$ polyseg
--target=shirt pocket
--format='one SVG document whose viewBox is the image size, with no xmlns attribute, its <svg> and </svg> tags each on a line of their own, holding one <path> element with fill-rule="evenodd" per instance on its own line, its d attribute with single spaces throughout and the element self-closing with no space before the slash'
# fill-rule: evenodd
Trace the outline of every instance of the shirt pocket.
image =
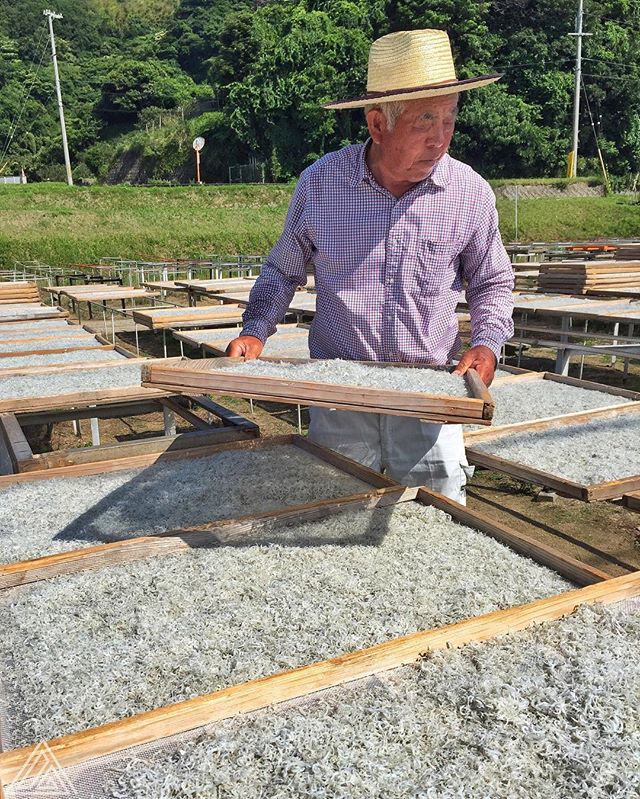
<svg viewBox="0 0 640 799">
<path fill-rule="evenodd" d="M 421 295 L 436 295 L 446 291 L 462 291 L 463 283 L 459 267 L 459 242 L 446 240 L 425 239 L 418 246 L 416 261 L 414 265 L 414 282 Z"/>
</svg>

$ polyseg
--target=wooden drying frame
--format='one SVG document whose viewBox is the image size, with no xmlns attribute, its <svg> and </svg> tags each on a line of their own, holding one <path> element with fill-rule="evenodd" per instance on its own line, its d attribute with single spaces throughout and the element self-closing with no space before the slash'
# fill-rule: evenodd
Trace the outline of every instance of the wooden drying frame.
<svg viewBox="0 0 640 799">
<path fill-rule="evenodd" d="M 198 324 L 209 325 L 213 322 L 217 323 L 221 322 L 231 324 L 242 319 L 243 309 L 236 305 L 229 306 L 218 305 L 214 306 L 185 307 L 179 306 L 173 308 L 155 308 L 142 310 L 138 308 L 131 309 L 133 321 L 152 330 L 159 330 L 179 327 L 183 324 L 190 325 Z M 174 314 L 158 314 L 157 311 L 174 311 Z"/>
<path fill-rule="evenodd" d="M 394 481 L 344 456 L 313 443 L 298 435 L 288 435 L 262 439 L 238 440 L 238 434 L 233 442 L 220 442 L 212 445 L 153 454 L 8 475 L 0 477 L 0 488 L 56 478 L 70 478 L 146 467 L 158 462 L 191 459 L 228 451 L 251 451 L 292 445 L 333 466 L 343 473 L 356 477 L 369 486 L 368 490 L 351 495 L 294 506 L 279 510 L 260 513 L 169 531 L 154 535 L 127 539 L 107 544 L 101 544 L 32 559 L 0 565 L 0 590 L 56 576 L 149 557 L 156 555 L 186 551 L 194 547 L 227 543 L 245 536 L 249 531 L 258 529 L 275 519 L 282 523 L 297 519 L 311 520 L 335 513 L 347 507 L 367 507 L 415 498 L 418 489 L 402 487 Z M 608 575 L 569 559 L 566 566 L 578 582 L 605 579 Z"/>
<path fill-rule="evenodd" d="M 123 401 L 141 400 L 166 397 L 175 392 L 168 392 L 144 388 L 135 385 L 131 387 L 123 387 L 84 392 L 74 392 L 43 397 L 17 397 L 0 400 L 0 413 L 17 413 L 73 407 L 83 408 L 92 405 L 100 405 Z M 45 375 L 54 371 L 57 375 L 82 370 L 128 367 L 139 359 L 130 358 L 122 361 L 84 362 L 62 366 L 20 367 L 0 371 L 0 397 L 2 393 L 2 378 L 24 375 Z M 140 359 L 141 364 L 148 361 Z"/>
<path fill-rule="evenodd" d="M 269 707 L 409 664 L 436 650 L 463 646 L 471 642 L 484 641 L 569 615 L 582 605 L 596 602 L 612 603 L 640 595 L 640 571 L 512 608 L 501 610 L 441 627 L 404 636 L 351 653 L 232 686 L 214 692 L 46 742 L 60 768 L 82 764 L 101 756 L 114 754 L 134 746 L 153 742 L 227 718 Z M 38 744 L 0 753 L 0 785 L 10 785 L 19 775 Z M 420 489 L 417 498 L 425 500 Z"/>
<path fill-rule="evenodd" d="M 246 440 L 260 435 L 259 426 L 248 419 L 204 397 L 188 397 L 190 401 L 218 418 L 223 426 L 215 426 L 201 419 L 178 401 L 184 399 L 176 397 L 175 401 L 170 398 L 115 403 L 83 409 L 66 409 L 32 413 L 0 414 L 0 447 L 4 436 L 6 455 L 11 463 L 13 473 L 17 473 L 108 461 L 116 459 L 207 446 L 226 442 Z M 84 448 L 71 448 L 34 455 L 22 429 L 25 425 L 54 423 L 85 418 L 120 418 L 162 412 L 165 407 L 192 424 L 197 430 Z"/>
<path fill-rule="evenodd" d="M 503 376 L 495 377 L 491 387 L 517 383 L 539 382 L 545 380 L 552 382 L 619 397 L 630 401 L 617 405 L 604 406 L 594 409 L 601 412 L 613 409 L 622 410 L 633 407 L 634 403 L 640 401 L 640 392 L 604 385 L 596 382 L 583 380 L 546 371 L 542 372 L 527 371 Z M 520 425 L 525 427 L 534 423 L 569 420 L 578 416 L 582 418 L 590 411 L 576 411 L 555 416 L 528 420 L 522 422 L 500 425 L 492 424 L 491 433 L 507 429 L 515 431 Z M 484 439 L 492 437 L 486 430 L 464 430 L 464 441 L 471 446 L 476 439 L 480 438 Z"/>
<path fill-rule="evenodd" d="M 536 432 L 559 426 L 569 427 L 595 419 L 613 418 L 628 414 L 632 416 L 640 413 L 640 403 L 636 402 L 610 408 L 589 410 L 548 419 L 502 426 L 494 430 L 480 431 L 472 437 L 472 445 L 466 448 L 467 456 L 470 463 L 495 471 L 509 474 L 515 477 L 548 487 L 560 493 L 586 502 L 619 498 L 625 494 L 640 489 L 640 475 L 594 484 L 581 484 L 523 464 L 496 456 L 473 448 L 473 444 L 480 443 L 522 432 Z"/>
<path fill-rule="evenodd" d="M 69 317 L 69 312 L 59 307 L 53 307 L 49 308 L 42 304 L 42 309 L 48 309 L 44 312 L 35 314 L 26 308 L 24 313 L 16 314 L 12 314 L 9 316 L 3 316 L 2 309 L 0 305 L 0 326 L 19 322 L 30 321 L 38 321 L 46 319 L 63 319 Z"/>
<path fill-rule="evenodd" d="M 448 514 L 458 522 L 475 528 L 540 564 L 550 568 L 580 586 L 611 578 L 608 573 L 579 561 L 485 516 L 426 489 L 401 487 L 394 481 L 340 454 L 311 442 L 305 437 L 290 435 L 271 438 L 221 444 L 190 450 L 175 451 L 72 466 L 0 477 L 0 488 L 21 483 L 64 477 L 74 477 L 144 467 L 159 461 L 198 457 L 228 450 L 255 450 L 291 443 L 370 485 L 370 490 L 356 495 L 314 502 L 281 511 L 265 512 L 166 532 L 159 534 L 92 546 L 18 562 L 0 565 L 0 590 L 52 577 L 156 555 L 186 551 L 196 546 L 218 545 L 236 540 L 274 520 L 283 522 L 321 518 L 344 509 L 396 503 L 412 499 L 419 493 L 424 504 L 431 505 Z"/>
<path fill-rule="evenodd" d="M 213 392 L 262 400 L 415 417 L 442 423 L 471 423 L 490 425 L 494 407 L 491 396 L 475 370 L 469 369 L 463 377 L 473 398 L 429 395 L 417 392 L 408 392 L 289 379 L 228 373 L 226 368 L 244 362 L 245 358 L 221 358 L 213 360 L 172 359 L 163 364 L 157 363 L 144 365 L 142 372 L 142 385 L 172 391 Z M 375 368 L 442 368 L 415 364 L 384 362 L 356 362 Z M 278 357 L 260 359 L 267 362 L 299 364 L 312 363 L 312 359 Z"/>
</svg>

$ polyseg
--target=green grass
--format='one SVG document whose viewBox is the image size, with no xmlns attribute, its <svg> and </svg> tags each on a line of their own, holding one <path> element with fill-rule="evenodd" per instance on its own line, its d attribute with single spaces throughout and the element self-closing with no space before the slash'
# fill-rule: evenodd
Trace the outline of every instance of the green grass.
<svg viewBox="0 0 640 799">
<path fill-rule="evenodd" d="M 37 260 L 57 266 L 75 263 L 92 263 L 104 255 L 138 258 L 202 257 L 215 253 L 267 253 L 281 231 L 293 185 L 173 187 L 148 188 L 127 186 L 68 187 L 63 184 L 32 184 L 25 186 L 0 186 L 0 266 L 12 266 L 15 261 Z M 588 239 L 604 237 L 640 238 L 640 207 L 631 197 L 611 196 L 605 197 L 519 200 L 518 238 L 521 242 Z M 501 198 L 498 202 L 504 241 L 515 239 L 514 202 Z"/>
<path fill-rule="evenodd" d="M 544 241 L 574 241 L 607 238 L 640 238 L 640 206 L 632 195 L 613 195 L 605 197 L 586 197 L 519 200 L 518 205 L 518 242 Z M 497 203 L 500 219 L 500 228 L 504 242 L 516 240 L 514 201 L 501 198 Z"/>
<path fill-rule="evenodd" d="M 602 185 L 603 181 L 602 177 L 598 175 L 575 178 L 563 178 L 559 177 L 551 178 L 525 178 L 493 179 L 489 180 L 491 186 L 495 188 L 507 185 L 525 185 L 529 186 L 536 185 L 543 185 L 561 188 L 570 185 L 578 183 L 594 186 Z"/>
</svg>

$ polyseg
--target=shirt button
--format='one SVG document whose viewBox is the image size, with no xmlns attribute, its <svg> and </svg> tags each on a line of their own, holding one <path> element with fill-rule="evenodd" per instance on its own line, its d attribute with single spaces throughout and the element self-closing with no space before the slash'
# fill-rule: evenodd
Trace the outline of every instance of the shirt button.
<svg viewBox="0 0 640 799">
<path fill-rule="evenodd" d="M 394 279 L 392 278 L 387 278 L 387 285 L 392 285 L 394 283 Z"/>
</svg>

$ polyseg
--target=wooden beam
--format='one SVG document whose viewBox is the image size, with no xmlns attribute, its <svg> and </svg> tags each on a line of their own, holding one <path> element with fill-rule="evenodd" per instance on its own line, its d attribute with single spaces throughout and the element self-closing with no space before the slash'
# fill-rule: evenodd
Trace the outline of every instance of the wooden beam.
<svg viewBox="0 0 640 799">
<path fill-rule="evenodd" d="M 560 493 L 580 500 L 587 501 L 587 485 L 582 485 L 570 480 L 557 477 L 546 472 L 529 467 L 467 446 L 466 452 L 469 463 L 483 467 L 487 469 L 511 475 L 518 478 L 554 489 Z"/>
<path fill-rule="evenodd" d="M 49 355 L 90 350 L 113 350 L 114 348 L 112 344 L 102 345 L 97 342 L 95 344 L 73 347 L 63 347 L 48 349 L 31 349 L 8 352 L 0 352 L 0 359 L 31 356 L 36 355 Z M 3 362 L 0 360 L 0 369 Z"/>
<path fill-rule="evenodd" d="M 87 762 L 95 758 L 116 753 L 137 745 L 150 743 L 218 721 L 305 696 L 414 662 L 429 652 L 463 646 L 471 642 L 484 641 L 569 615 L 582 605 L 596 603 L 614 603 L 640 595 L 640 571 L 631 574 L 537 601 L 396 639 L 362 650 L 226 688 L 218 691 L 47 742 L 60 767 L 65 768 Z M 34 751 L 35 745 L 0 753 L 0 783 L 10 785 Z"/>
<path fill-rule="evenodd" d="M 475 511 L 470 511 L 464 506 L 426 488 L 420 488 L 418 495 L 419 500 L 447 513 L 459 523 L 476 529 L 508 546 L 515 551 L 555 571 L 578 585 L 587 585 L 610 579 L 611 575 L 601 570 L 579 561 L 522 533 L 518 532 Z"/>
<path fill-rule="evenodd" d="M 146 401 L 137 400 L 130 402 L 116 402 L 112 404 L 90 408 L 81 408 L 66 410 L 57 410 L 38 412 L 16 412 L 16 416 L 22 426 L 58 423 L 75 419 L 97 418 L 102 419 L 120 418 L 161 412 L 160 400 L 150 400 Z"/>
<path fill-rule="evenodd" d="M 190 395 L 190 400 L 194 403 L 218 417 L 225 426 L 241 427 L 247 429 L 251 429 L 259 432 L 259 427 L 256 423 L 225 407 L 210 399 L 209 397 L 201 395 Z"/>
<path fill-rule="evenodd" d="M 0 432 L 4 437 L 11 459 L 14 471 L 19 472 L 29 468 L 34 462 L 34 454 L 15 415 L 13 414 L 0 414 Z"/>
<path fill-rule="evenodd" d="M 212 430 L 214 426 L 202 419 L 178 402 L 170 398 L 164 398 L 160 400 L 163 407 L 164 407 L 179 415 L 182 419 L 190 424 L 197 430 Z"/>
<path fill-rule="evenodd" d="M 254 438 L 251 433 L 240 428 L 220 427 L 180 433 L 174 436 L 162 436 L 87 448 L 60 450 L 35 456 L 34 462 L 21 471 L 29 472 L 105 462 L 120 459 L 127 459 L 140 456 L 177 452 L 199 448 L 206 448 L 228 442 L 238 442 Z"/>
<path fill-rule="evenodd" d="M 296 446 L 333 465 L 342 471 L 350 474 L 378 488 L 398 486 L 398 482 L 375 471 L 335 451 L 315 443 L 300 435 L 294 435 L 293 440 Z"/>
</svg>

